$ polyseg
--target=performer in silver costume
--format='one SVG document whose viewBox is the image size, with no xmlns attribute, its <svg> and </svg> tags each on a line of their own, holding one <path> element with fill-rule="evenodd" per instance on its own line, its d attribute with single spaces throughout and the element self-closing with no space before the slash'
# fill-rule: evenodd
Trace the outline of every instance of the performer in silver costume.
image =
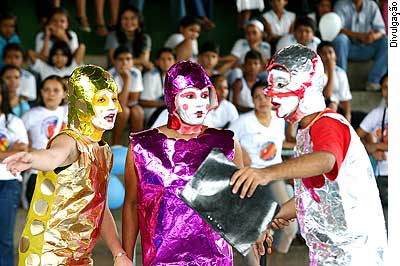
<svg viewBox="0 0 400 266">
<path fill-rule="evenodd" d="M 276 53 L 267 67 L 269 85 L 264 92 L 271 97 L 278 116 L 291 123 L 299 122 L 299 130 L 296 138 L 295 159 L 263 169 L 258 169 L 246 167 L 235 172 L 231 180 L 234 193 L 240 193 L 240 197 L 251 196 L 258 185 L 265 185 L 274 180 L 295 178 L 295 197 L 284 204 L 272 224 L 272 228 L 281 227 L 288 223 L 290 219 L 297 217 L 302 234 L 309 248 L 310 265 L 338 265 L 343 266 L 384 265 L 384 256 L 387 242 L 383 215 L 373 171 L 366 152 L 356 133 L 344 117 L 329 109 L 326 109 L 322 93 L 324 72 L 321 60 L 315 52 L 299 44 L 284 48 Z"/>
</svg>

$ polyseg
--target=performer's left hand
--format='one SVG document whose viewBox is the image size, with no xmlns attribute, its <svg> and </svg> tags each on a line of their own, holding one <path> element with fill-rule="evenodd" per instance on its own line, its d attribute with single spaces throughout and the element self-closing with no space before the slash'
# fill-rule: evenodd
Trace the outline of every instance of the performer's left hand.
<svg viewBox="0 0 400 266">
<path fill-rule="evenodd" d="M 238 170 L 232 175 L 230 183 L 233 187 L 232 192 L 237 193 L 242 185 L 240 193 L 240 197 L 243 198 L 246 196 L 251 197 L 256 189 L 257 185 L 267 185 L 271 181 L 265 172 L 266 168 L 262 169 L 247 167 Z"/>
<path fill-rule="evenodd" d="M 271 254 L 272 250 L 272 246 L 273 238 L 268 228 L 258 239 L 256 243 L 253 246 L 253 250 L 257 259 L 257 261 L 259 261 L 261 256 L 265 255 L 265 251 L 264 242 L 265 240 L 267 244 L 267 253 L 270 254 Z"/>
</svg>

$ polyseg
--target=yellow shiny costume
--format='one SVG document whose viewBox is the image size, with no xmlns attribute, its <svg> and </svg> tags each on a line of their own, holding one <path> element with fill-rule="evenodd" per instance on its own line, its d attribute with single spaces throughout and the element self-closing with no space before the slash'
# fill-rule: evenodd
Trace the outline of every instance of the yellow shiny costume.
<svg viewBox="0 0 400 266">
<path fill-rule="evenodd" d="M 108 180 L 112 165 L 112 155 L 110 147 L 101 138 L 103 132 L 96 129 L 90 121 L 94 114 L 92 103 L 93 97 L 97 91 L 106 89 L 116 93 L 117 88 L 109 73 L 96 66 L 84 66 L 75 70 L 69 80 L 68 96 L 69 104 L 69 129 L 64 130 L 57 135 L 66 134 L 75 140 L 80 155 L 78 159 L 68 166 L 60 167 L 48 172 L 39 172 L 25 227 L 22 234 L 19 247 L 19 266 L 94 265 L 90 254 L 99 237 L 106 201 Z M 54 138 L 47 143 L 49 148 Z"/>
</svg>

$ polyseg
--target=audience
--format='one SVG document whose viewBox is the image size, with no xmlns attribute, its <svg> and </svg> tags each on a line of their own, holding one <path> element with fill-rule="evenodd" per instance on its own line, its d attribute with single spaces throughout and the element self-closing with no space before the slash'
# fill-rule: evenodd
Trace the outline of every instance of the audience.
<svg viewBox="0 0 400 266">
<path fill-rule="evenodd" d="M 219 73 L 217 66 L 219 60 L 219 56 L 220 50 L 219 45 L 214 42 L 206 41 L 208 42 L 203 43 L 200 48 L 197 62 L 204 68 L 207 73 L 210 78 L 211 76 Z"/>
<path fill-rule="evenodd" d="M 134 7 L 129 6 L 121 10 L 115 30 L 109 33 L 106 38 L 105 49 L 107 53 L 109 63 L 112 63 L 112 60 L 115 49 L 120 46 L 126 46 L 132 54 L 134 66 L 141 70 L 149 70 L 153 68 L 153 64 L 150 60 L 151 44 L 151 39 L 149 35 L 144 32 L 144 23 L 142 14 Z"/>
<path fill-rule="evenodd" d="M 9 13 L 8 14 L 2 15 L 0 17 L 0 68 L 4 65 L 3 60 L 3 51 L 5 46 L 10 43 L 21 43 L 20 38 L 16 31 L 17 23 L 17 17 Z"/>
<path fill-rule="evenodd" d="M 115 51 L 113 57 L 114 67 L 108 70 L 114 79 L 118 87 L 118 96 L 120 104 L 122 108 L 122 112 L 118 113 L 114 127 L 112 131 L 112 141 L 113 145 L 121 145 L 123 133 L 129 121 L 129 123 L 131 132 L 142 131 L 144 124 L 144 113 L 143 108 L 138 104 L 140 94 L 143 90 L 143 86 L 142 75 L 139 69 L 133 66 L 133 57 L 128 48 L 124 46 L 120 46 Z"/>
<path fill-rule="evenodd" d="M 281 37 L 277 44 L 276 50 L 279 50 L 290 45 L 298 43 L 316 51 L 317 47 L 320 42 L 319 38 L 315 36 L 315 32 L 316 28 L 315 22 L 309 17 L 304 16 L 302 17 L 298 17 L 295 22 L 294 28 L 294 32 Z"/>
<path fill-rule="evenodd" d="M 24 52 L 22 48 L 19 44 L 15 43 L 9 43 L 4 47 L 3 56 L 3 63 L 16 66 L 21 70 L 21 79 L 19 88 L 17 90 L 17 95 L 21 98 L 32 102 L 36 100 L 37 96 L 37 88 L 36 84 L 37 82 L 35 77 L 32 73 L 28 71 L 23 68 L 24 62 Z"/>
<path fill-rule="evenodd" d="M 251 50 L 246 53 L 245 60 L 243 66 L 243 77 L 236 79 L 233 84 L 232 97 L 232 102 L 236 107 L 239 112 L 245 112 L 249 111 L 254 108 L 254 105 L 251 94 L 251 89 L 256 82 L 259 81 L 258 75 L 263 67 L 262 63 L 261 54 L 255 50 Z"/>
<path fill-rule="evenodd" d="M 189 59 L 195 61 L 197 60 L 198 52 L 198 44 L 197 40 L 201 32 L 202 22 L 199 18 L 191 16 L 186 16 L 181 19 L 179 25 L 179 32 L 171 35 L 170 36 L 165 43 L 164 46 L 165 47 L 173 49 L 176 55 L 177 61 Z"/>
<path fill-rule="evenodd" d="M 35 51 L 43 61 L 47 61 L 50 55 L 50 51 L 55 43 L 61 41 L 65 42 L 68 46 L 74 56 L 78 51 L 85 51 L 85 44 L 79 44 L 77 35 L 74 31 L 70 30 L 70 19 L 68 11 L 62 8 L 53 8 L 51 13 L 49 16 L 48 21 L 43 30 L 36 35 L 35 42 Z"/>
<path fill-rule="evenodd" d="M 59 41 L 54 43 L 51 49 L 47 61 L 42 60 L 40 55 L 32 50 L 28 50 L 28 56 L 30 60 L 33 64 L 31 67 L 32 70 L 40 74 L 41 81 L 52 75 L 57 75 L 61 77 L 71 74 L 73 70 L 81 64 L 84 56 L 85 50 L 85 46 L 81 46 L 77 49 L 73 55 L 67 43 L 63 41 Z"/>
<path fill-rule="evenodd" d="M 17 117 L 21 117 L 23 113 L 24 113 L 30 109 L 30 106 L 27 101 L 23 99 L 18 96 L 17 91 L 20 85 L 21 79 L 21 73 L 20 69 L 16 66 L 12 65 L 5 65 L 0 72 L 0 77 L 3 81 L 5 85 L 8 90 L 8 100 L 11 108 L 11 112 Z"/>
<path fill-rule="evenodd" d="M 166 105 L 164 101 L 164 82 L 165 76 L 168 70 L 176 61 L 175 56 L 171 48 L 163 48 L 158 51 L 155 63 L 156 67 L 152 70 L 145 73 L 143 77 L 143 85 L 144 89 L 140 96 L 139 104 L 143 107 L 145 116 L 145 124 L 149 125 L 153 124 L 155 120 L 162 110 L 166 109 Z"/>
<path fill-rule="evenodd" d="M 286 10 L 285 7 L 288 3 L 288 0 L 272 0 L 271 5 L 272 9 L 266 12 L 262 15 L 262 20 L 264 24 L 265 28 L 266 35 L 266 40 L 272 47 L 273 53 L 275 50 L 276 45 L 279 39 L 284 35 L 293 32 L 294 24 L 296 17 L 295 13 Z"/>
<path fill-rule="evenodd" d="M 317 52 L 320 56 L 322 60 L 324 66 L 325 74 L 327 78 L 323 93 L 327 107 L 328 107 L 335 111 L 338 111 L 343 114 L 348 121 L 351 122 L 351 101 L 352 97 L 346 72 L 343 69 L 336 65 L 336 55 L 333 44 L 330 42 L 324 41 L 319 44 L 317 48 Z"/>
<path fill-rule="evenodd" d="M 347 70 L 347 64 L 348 60 L 357 61 L 365 61 L 373 59 L 374 63 L 368 74 L 366 90 L 371 91 L 376 91 L 380 89 L 379 81 L 388 70 L 388 40 L 386 36 L 385 26 L 382 15 L 375 1 L 367 0 L 340 0 L 334 4 L 334 11 L 340 16 L 342 23 L 341 33 L 333 41 L 334 46 L 337 54 L 337 64 L 345 70 Z"/>
</svg>

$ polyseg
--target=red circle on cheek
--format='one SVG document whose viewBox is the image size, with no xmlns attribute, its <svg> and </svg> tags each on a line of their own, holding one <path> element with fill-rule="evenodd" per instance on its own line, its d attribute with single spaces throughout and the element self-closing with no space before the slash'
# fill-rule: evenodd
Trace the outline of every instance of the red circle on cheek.
<svg viewBox="0 0 400 266">
<path fill-rule="evenodd" d="M 209 104 L 207 104 L 206 107 L 207 111 L 209 108 Z"/>
<path fill-rule="evenodd" d="M 183 104 L 183 107 L 182 105 L 183 110 L 186 110 L 184 111 L 188 110 L 188 105 L 187 104 Z"/>
</svg>

